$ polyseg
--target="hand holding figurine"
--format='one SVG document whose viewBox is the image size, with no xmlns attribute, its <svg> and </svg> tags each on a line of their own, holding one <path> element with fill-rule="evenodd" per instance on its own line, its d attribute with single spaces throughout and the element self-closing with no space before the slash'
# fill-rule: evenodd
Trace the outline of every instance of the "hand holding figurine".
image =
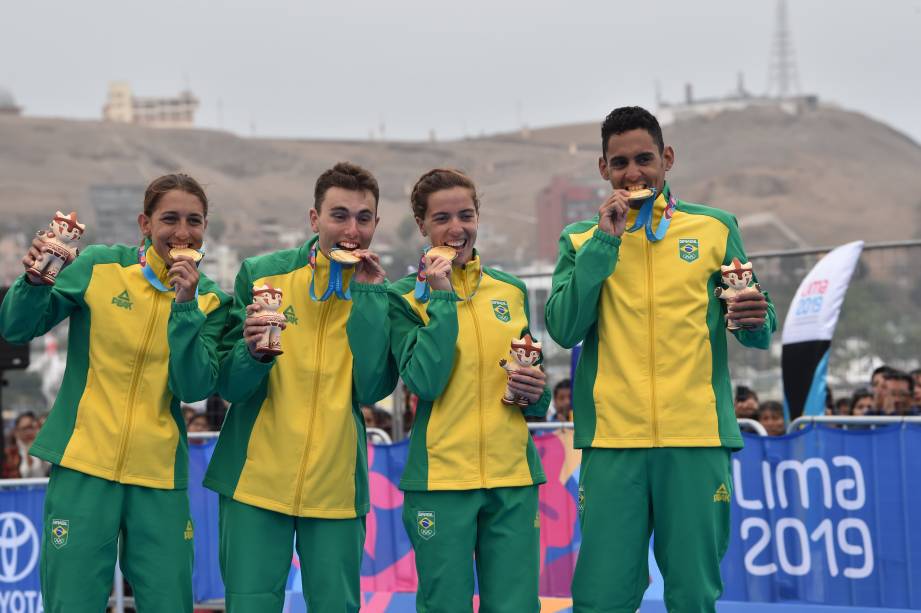
<svg viewBox="0 0 921 613">
<path fill-rule="evenodd" d="M 743 264 L 735 257 L 729 266 L 721 266 L 722 282 L 729 287 L 717 287 L 714 291 L 714 296 L 727 301 L 727 329 L 732 331 L 744 328 L 748 329 L 761 327 L 765 322 L 767 311 L 767 301 L 762 293 L 759 285 L 749 286 L 753 279 L 753 268 L 751 262 Z"/>
<path fill-rule="evenodd" d="M 267 284 L 253 287 L 253 303 L 247 306 L 247 317 L 244 323 L 244 331 L 243 335 L 251 354 L 259 359 L 269 356 L 281 355 L 283 352 L 281 348 L 281 333 L 286 327 L 286 317 L 278 312 L 282 302 L 282 291 Z"/>
<path fill-rule="evenodd" d="M 508 377 L 508 383 L 502 399 L 503 404 L 524 407 L 537 401 L 541 397 L 546 379 L 545 374 L 534 365 L 542 355 L 540 343 L 533 340 L 530 335 L 526 335 L 519 339 L 512 339 L 508 360 L 504 359 L 499 361 L 499 365 L 506 370 Z"/>
<path fill-rule="evenodd" d="M 29 280 L 32 284 L 40 284 L 53 285 L 60 271 L 77 257 L 78 253 L 75 243 L 81 239 L 87 227 L 78 221 L 76 212 L 72 212 L 66 215 L 58 210 L 49 225 L 49 231 L 39 233 L 37 238 L 33 240 L 29 253 L 23 260 Z M 37 256 L 32 249 L 37 247 L 39 252 Z"/>
</svg>

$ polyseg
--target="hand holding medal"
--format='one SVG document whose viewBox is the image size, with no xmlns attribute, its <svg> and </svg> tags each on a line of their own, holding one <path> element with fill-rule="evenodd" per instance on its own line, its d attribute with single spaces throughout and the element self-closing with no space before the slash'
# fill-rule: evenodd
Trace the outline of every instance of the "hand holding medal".
<svg viewBox="0 0 921 613">
<path fill-rule="evenodd" d="M 419 264 L 416 278 L 414 294 L 417 301 L 424 303 L 428 301 L 431 289 L 442 291 L 452 291 L 450 277 L 452 262 L 457 256 L 457 251 L 451 247 L 444 245 L 430 248 L 424 252 Z"/>
<path fill-rule="evenodd" d="M 175 290 L 175 301 L 180 304 L 195 299 L 200 276 L 197 266 L 204 256 L 203 252 L 190 248 L 172 248 L 169 252 L 169 256 L 172 263 L 168 271 L 169 285 Z"/>
<path fill-rule="evenodd" d="M 355 266 L 355 272 L 352 278 L 354 282 L 370 284 L 379 284 L 384 282 L 386 278 L 386 273 L 381 264 L 379 255 L 367 249 L 356 249 L 350 254 L 359 259 Z"/>
<path fill-rule="evenodd" d="M 444 291 L 452 291 L 451 281 L 450 280 L 452 263 L 458 254 L 454 248 L 447 246 L 439 246 L 429 249 L 423 256 L 425 278 L 430 287 L 435 290 Z"/>
</svg>

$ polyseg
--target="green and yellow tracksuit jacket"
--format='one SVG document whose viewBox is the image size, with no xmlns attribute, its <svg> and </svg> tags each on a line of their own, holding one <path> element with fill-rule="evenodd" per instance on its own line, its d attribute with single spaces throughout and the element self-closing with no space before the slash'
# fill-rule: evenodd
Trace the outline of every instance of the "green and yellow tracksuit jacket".
<svg viewBox="0 0 921 613">
<path fill-rule="evenodd" d="M 330 261 L 317 249 L 315 268 L 309 262 L 316 237 L 301 247 L 247 259 L 236 277 L 234 306 L 221 348 L 220 394 L 232 403 L 204 480 L 205 486 L 242 503 L 294 516 L 341 519 L 362 516 L 369 511 L 368 472 L 366 436 L 359 404 L 372 404 L 393 392 L 398 374 L 390 354 L 387 285 L 350 283 L 353 269 L 344 269 L 343 282 L 351 291 L 351 301 L 332 295 L 325 301 L 313 301 L 308 291 L 312 281 L 319 297 L 329 285 Z M 281 310 L 288 322 L 281 336 L 282 354 L 264 363 L 251 355 L 242 336 L 246 306 L 252 302 L 252 286 L 267 283 L 283 292 Z"/>
<path fill-rule="evenodd" d="M 736 219 L 724 211 L 678 200 L 665 238 L 651 243 L 642 229 L 618 238 L 598 230 L 598 217 L 565 227 L 560 239 L 558 260 L 546 309 L 546 323 L 549 334 L 564 348 L 584 342 L 576 372 L 573 393 L 576 447 L 639 448 L 685 446 L 741 448 L 743 444 L 735 416 L 727 358 L 725 303 L 714 296 L 714 289 L 721 286 L 721 265 L 727 265 L 735 258 L 747 262 Z M 763 328 L 733 332 L 743 345 L 766 349 L 777 323 L 771 302 Z M 653 219 L 657 228 L 669 198 L 668 185 L 655 201 Z M 638 211 L 630 210 L 626 227 L 632 227 Z"/>
<path fill-rule="evenodd" d="M 422 304 L 414 297 L 415 275 L 410 275 L 391 286 L 391 344 L 404 385 L 419 397 L 407 463 L 399 488 L 410 491 L 457 490 L 533 485 L 547 481 L 523 415 L 545 415 L 551 395 L 547 388 L 537 403 L 523 409 L 501 403 L 508 376 L 498 361 L 509 358 L 510 342 L 530 332 L 527 290 L 519 278 L 482 266 L 478 256 L 462 267 L 452 267 L 451 280 L 454 291 L 432 291 L 429 300 Z"/>
<path fill-rule="evenodd" d="M 183 489 L 188 483 L 188 446 L 180 401 L 192 402 L 204 399 L 215 390 L 218 376 L 217 346 L 230 306 L 230 298 L 204 275 L 200 277 L 197 300 L 176 304 L 173 290 L 159 291 L 145 278 L 138 260 L 138 247 L 92 245 L 58 275 L 54 286 L 32 286 L 22 276 L 13 284 L 0 309 L 0 334 L 10 342 L 22 343 L 47 332 L 66 317 L 70 317 L 66 368 L 61 388 L 48 419 L 31 448 L 31 454 L 58 465 L 115 482 L 161 489 Z M 147 242 L 146 263 L 164 285 L 168 282 L 166 264 Z"/>
</svg>

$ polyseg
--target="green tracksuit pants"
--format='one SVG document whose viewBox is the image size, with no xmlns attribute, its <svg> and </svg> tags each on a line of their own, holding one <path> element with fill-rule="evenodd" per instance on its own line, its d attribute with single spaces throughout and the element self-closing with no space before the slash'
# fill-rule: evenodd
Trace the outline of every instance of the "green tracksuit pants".
<svg viewBox="0 0 921 613">
<path fill-rule="evenodd" d="M 54 465 L 51 472 L 44 505 L 44 520 L 40 571 L 44 609 L 48 613 L 101 613 L 105 611 L 112 587 L 117 548 L 121 537 L 120 566 L 133 591 L 138 610 L 144 613 L 192 613 L 193 528 L 191 523 L 187 490 L 168 490 L 121 484 Z"/>
<path fill-rule="evenodd" d="M 582 542 L 572 584 L 574 613 L 635 613 L 649 582 L 648 553 L 650 535 L 654 532 L 654 555 L 665 582 L 664 603 L 670 613 L 713 612 L 722 590 L 720 563 L 729 543 L 731 485 L 730 450 L 723 448 L 672 448 L 633 449 L 588 448 L 583 450 L 580 477 L 580 518 Z"/>
<path fill-rule="evenodd" d="M 360 568 L 365 536 L 365 518 L 325 519 L 293 516 L 264 509 L 235 501 L 222 495 L 219 502 L 220 561 L 228 613 L 281 613 L 284 603 L 286 582 L 290 571 L 295 540 L 301 570 L 303 591 L 310 613 L 357 613 L 360 606 Z"/>
<path fill-rule="evenodd" d="M 538 595 L 539 563 L 539 546 L 538 486 L 452 491 L 407 491 L 404 496 L 403 521 L 413 546 L 419 583 L 415 606 L 419 613 L 471 613 L 474 590 L 474 557 L 480 596 L 479 613 L 534 613 L 540 610 Z"/>
</svg>

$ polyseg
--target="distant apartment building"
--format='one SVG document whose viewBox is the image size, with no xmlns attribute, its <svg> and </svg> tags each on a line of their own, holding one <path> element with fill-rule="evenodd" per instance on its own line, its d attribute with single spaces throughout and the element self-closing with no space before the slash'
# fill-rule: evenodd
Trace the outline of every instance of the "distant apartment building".
<svg viewBox="0 0 921 613">
<path fill-rule="evenodd" d="M 563 228 L 574 222 L 591 218 L 596 214 L 607 192 L 599 180 L 577 180 L 567 177 L 555 177 L 550 184 L 543 189 L 538 196 L 537 205 L 537 215 L 540 220 L 538 226 L 538 257 L 540 261 L 553 262 L 557 259 L 559 237 Z"/>
<path fill-rule="evenodd" d="M 89 188 L 88 200 L 95 215 L 95 220 L 91 229 L 96 241 L 107 244 L 119 243 L 132 245 L 139 243 L 140 231 L 137 224 L 137 212 L 142 209 L 145 189 L 143 185 L 126 185 L 110 184 L 108 185 L 94 185 Z"/>
<path fill-rule="evenodd" d="M 198 99 L 188 90 L 183 91 L 176 97 L 135 97 L 128 82 L 112 82 L 109 86 L 108 97 L 103 110 L 103 118 L 108 121 L 164 128 L 189 128 L 194 126 L 195 113 L 199 105 Z"/>
</svg>

